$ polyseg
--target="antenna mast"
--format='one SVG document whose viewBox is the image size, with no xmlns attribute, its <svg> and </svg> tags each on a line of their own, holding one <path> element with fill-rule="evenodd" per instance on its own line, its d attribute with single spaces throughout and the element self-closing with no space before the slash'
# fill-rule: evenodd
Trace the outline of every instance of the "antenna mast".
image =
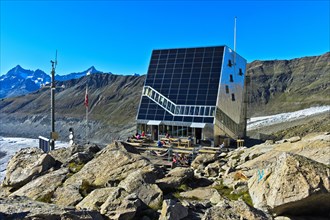
<svg viewBox="0 0 330 220">
<path fill-rule="evenodd" d="M 236 52 L 236 22 L 237 18 L 235 15 L 234 24 L 234 52 Z"/>
<path fill-rule="evenodd" d="M 55 71 L 57 63 L 57 51 L 56 49 L 55 61 L 49 61 L 52 63 L 51 78 L 51 99 L 51 133 L 50 137 L 51 147 L 50 151 L 55 149 L 55 141 L 58 137 L 58 135 L 55 131 Z"/>
</svg>

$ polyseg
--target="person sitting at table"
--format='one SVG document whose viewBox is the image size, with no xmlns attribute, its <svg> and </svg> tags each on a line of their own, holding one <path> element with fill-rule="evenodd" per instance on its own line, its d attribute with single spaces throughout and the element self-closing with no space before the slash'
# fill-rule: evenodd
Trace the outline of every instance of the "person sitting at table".
<svg viewBox="0 0 330 220">
<path fill-rule="evenodd" d="M 141 136 L 138 132 L 135 134 L 135 138 L 138 140 L 139 140 Z"/>
<path fill-rule="evenodd" d="M 157 146 L 161 148 L 162 146 L 163 148 L 164 143 L 162 141 L 158 140 L 157 145 Z"/>
<path fill-rule="evenodd" d="M 177 155 L 174 155 L 172 161 L 171 167 L 172 169 L 176 167 L 178 163 L 178 159 Z"/>
<path fill-rule="evenodd" d="M 166 133 L 165 138 L 170 138 L 170 134 L 168 133 Z"/>
</svg>

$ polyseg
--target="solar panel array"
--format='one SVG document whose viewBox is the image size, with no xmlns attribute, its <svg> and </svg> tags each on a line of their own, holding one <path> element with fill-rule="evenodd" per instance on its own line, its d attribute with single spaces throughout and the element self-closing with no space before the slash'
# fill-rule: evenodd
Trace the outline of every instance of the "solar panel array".
<svg viewBox="0 0 330 220">
<path fill-rule="evenodd" d="M 202 106 L 216 106 L 219 83 L 224 49 L 224 46 L 210 47 L 160 50 L 154 50 L 152 54 L 145 84 L 145 86 L 149 86 L 170 100 L 177 105 Z M 137 119 L 145 120 L 152 120 L 169 121 L 196 122 L 213 123 L 213 117 L 181 116 L 174 116 L 158 104 L 146 96 L 142 96 L 142 98 Z"/>
</svg>

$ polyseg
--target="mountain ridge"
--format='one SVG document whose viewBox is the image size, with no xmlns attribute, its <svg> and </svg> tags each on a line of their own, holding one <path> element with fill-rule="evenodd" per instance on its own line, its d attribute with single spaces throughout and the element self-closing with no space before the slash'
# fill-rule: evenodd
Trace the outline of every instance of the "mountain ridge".
<svg viewBox="0 0 330 220">
<path fill-rule="evenodd" d="M 32 92 L 36 91 L 45 85 L 51 83 L 51 76 L 45 72 L 39 69 L 31 70 L 25 69 L 19 65 L 17 65 L 6 73 L 0 77 L 0 86 L 1 90 L 0 94 L 0 98 L 4 98 L 15 97 L 22 95 L 28 94 Z M 86 70 L 81 72 L 77 72 L 71 73 L 64 75 L 55 75 L 55 81 L 63 81 L 80 78 L 87 75 L 87 73 L 94 74 L 99 73 L 103 73 L 95 68 L 93 65 Z M 106 74 L 112 74 L 111 72 Z"/>
<path fill-rule="evenodd" d="M 126 76 L 110 74 L 92 74 L 92 75 L 56 83 L 59 87 L 64 85 L 65 89 L 56 89 L 56 120 L 62 135 L 65 136 L 70 126 L 78 126 L 74 129 L 83 136 L 85 127 L 84 119 L 85 115 L 84 99 L 87 82 L 89 90 L 91 134 L 98 140 L 111 140 L 121 132 L 120 137 L 125 139 L 129 132 L 134 132 L 135 126 L 135 121 L 142 90 L 146 76 Z M 286 61 L 256 61 L 247 65 L 247 74 L 251 77 L 252 81 L 248 87 L 248 117 L 277 114 L 284 112 L 289 112 L 320 105 L 329 105 L 330 101 L 329 81 L 330 75 L 330 52 L 320 56 L 297 59 Z M 50 95 L 49 89 L 40 89 L 32 93 L 20 97 L 3 99 L 0 102 L 0 111 L 2 124 L 12 124 L 12 127 L 0 126 L 0 134 L 8 134 L 25 123 L 28 127 L 30 122 L 40 130 L 34 133 L 44 132 L 48 137 L 49 133 L 45 132 L 45 128 L 39 125 L 40 123 L 48 128 L 50 121 L 49 105 Z M 24 130 L 24 134 L 31 132 Z"/>
</svg>

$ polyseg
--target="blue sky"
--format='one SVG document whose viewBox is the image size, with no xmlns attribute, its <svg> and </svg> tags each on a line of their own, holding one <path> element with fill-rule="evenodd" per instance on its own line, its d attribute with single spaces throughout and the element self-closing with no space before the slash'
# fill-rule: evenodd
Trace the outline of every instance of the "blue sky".
<svg viewBox="0 0 330 220">
<path fill-rule="evenodd" d="M 58 52 L 58 59 L 57 74 L 64 74 L 82 71 L 93 65 L 99 70 L 119 74 L 146 74 L 152 49 L 222 45 L 233 47 L 234 16 L 237 16 L 237 52 L 251 62 L 255 60 L 290 59 L 306 56 L 320 55 L 329 51 L 329 13 L 329 0 L 319 1 L 176 1 L 42 1 L 7 1 L 1 0 L 1 44 L 0 73 L 4 74 L 19 63 L 24 68 L 34 70 L 39 68 L 49 73 L 51 68 L 50 60 L 54 58 L 56 48 Z"/>
</svg>

